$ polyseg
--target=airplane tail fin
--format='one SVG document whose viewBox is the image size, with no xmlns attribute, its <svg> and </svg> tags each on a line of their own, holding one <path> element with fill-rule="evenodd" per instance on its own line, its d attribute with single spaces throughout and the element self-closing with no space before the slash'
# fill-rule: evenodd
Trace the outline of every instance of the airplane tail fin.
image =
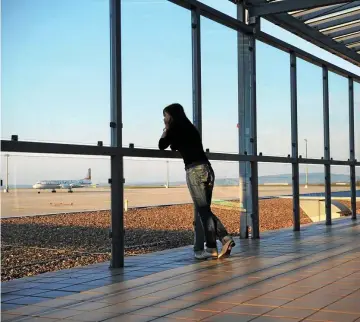
<svg viewBox="0 0 360 322">
<path fill-rule="evenodd" d="M 91 168 L 89 168 L 87 173 L 87 177 L 86 175 L 85 180 L 91 180 Z"/>
</svg>

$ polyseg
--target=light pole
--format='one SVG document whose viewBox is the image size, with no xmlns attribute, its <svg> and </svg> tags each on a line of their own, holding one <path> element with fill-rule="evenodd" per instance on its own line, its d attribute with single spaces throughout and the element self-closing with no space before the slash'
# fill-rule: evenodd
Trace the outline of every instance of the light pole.
<svg viewBox="0 0 360 322">
<path fill-rule="evenodd" d="M 166 188 L 169 188 L 169 161 L 168 160 L 166 161 L 167 165 L 167 175 Z"/>
<path fill-rule="evenodd" d="M 308 164 L 306 164 L 306 171 L 305 188 L 308 188 Z M 303 139 L 305 140 L 305 150 L 306 148 L 305 155 L 306 159 L 308 158 L 308 154 L 307 150 L 308 152 L 307 145 L 308 141 L 307 139 Z"/>
<path fill-rule="evenodd" d="M 6 159 L 6 179 L 4 192 L 8 193 L 9 191 L 9 154 L 7 154 L 5 155 Z"/>
</svg>

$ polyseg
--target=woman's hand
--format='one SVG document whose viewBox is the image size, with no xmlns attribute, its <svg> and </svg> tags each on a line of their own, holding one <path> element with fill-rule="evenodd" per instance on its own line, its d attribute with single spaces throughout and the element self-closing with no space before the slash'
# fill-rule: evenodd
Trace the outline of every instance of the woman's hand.
<svg viewBox="0 0 360 322">
<path fill-rule="evenodd" d="M 167 134 L 167 130 L 168 132 L 167 128 L 164 128 L 163 133 L 161 137 L 161 138 L 165 138 Z"/>
<path fill-rule="evenodd" d="M 169 122 L 164 118 L 164 121 L 165 129 L 169 130 L 170 126 Z"/>
</svg>

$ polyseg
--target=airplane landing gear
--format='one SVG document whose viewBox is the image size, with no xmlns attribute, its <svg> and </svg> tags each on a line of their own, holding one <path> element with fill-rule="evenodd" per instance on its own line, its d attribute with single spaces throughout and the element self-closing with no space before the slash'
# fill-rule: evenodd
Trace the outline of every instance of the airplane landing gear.
<svg viewBox="0 0 360 322">
<path fill-rule="evenodd" d="M 68 193 L 73 193 L 72 189 L 70 189 L 69 188 Z"/>
<path fill-rule="evenodd" d="M 53 188 L 52 193 L 56 193 L 56 190 L 54 189 Z"/>
<path fill-rule="evenodd" d="M 38 194 L 40 194 L 40 191 L 38 191 Z"/>
</svg>

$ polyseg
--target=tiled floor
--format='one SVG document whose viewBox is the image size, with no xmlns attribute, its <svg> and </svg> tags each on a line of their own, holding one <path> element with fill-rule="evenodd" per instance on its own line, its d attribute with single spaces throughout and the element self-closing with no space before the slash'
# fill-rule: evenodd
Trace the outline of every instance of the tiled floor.
<svg viewBox="0 0 360 322">
<path fill-rule="evenodd" d="M 335 221 L 332 227 L 326 227 L 323 223 L 302 227 L 300 234 L 287 230 L 263 233 L 261 240 L 239 240 L 232 257 L 223 260 L 193 261 L 191 247 L 128 258 L 124 269 L 109 270 L 108 263 L 31 277 L 2 284 L 2 321 L 130 321 L 174 321 L 178 320 L 195 321 L 254 321 L 259 322 L 276 321 L 280 322 L 295 321 L 360 321 L 360 223 L 347 218 Z"/>
</svg>

